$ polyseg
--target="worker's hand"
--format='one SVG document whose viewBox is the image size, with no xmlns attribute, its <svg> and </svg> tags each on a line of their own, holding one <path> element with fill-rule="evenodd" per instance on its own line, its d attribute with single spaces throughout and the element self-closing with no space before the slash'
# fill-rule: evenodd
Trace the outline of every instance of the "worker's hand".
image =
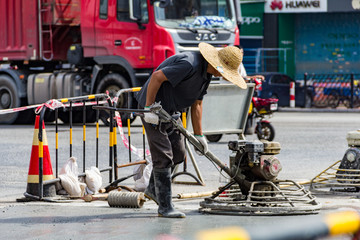
<svg viewBox="0 0 360 240">
<path fill-rule="evenodd" d="M 208 146 L 206 138 L 204 135 L 194 135 L 197 140 L 202 144 L 203 148 L 203 149 L 204 155 L 207 151 L 208 153 Z M 203 156 L 203 153 L 201 152 L 194 146 L 195 151 L 197 154 L 201 156 L 202 154 Z"/>
<path fill-rule="evenodd" d="M 254 77 L 261 80 L 261 81 L 265 81 L 265 77 L 262 75 L 255 75 Z"/>
<path fill-rule="evenodd" d="M 150 112 L 145 112 L 144 115 L 144 121 L 150 124 L 153 124 L 158 125 L 159 123 L 159 116 L 153 112 L 151 112 L 151 106 L 145 106 L 144 110 L 150 110 Z"/>
</svg>

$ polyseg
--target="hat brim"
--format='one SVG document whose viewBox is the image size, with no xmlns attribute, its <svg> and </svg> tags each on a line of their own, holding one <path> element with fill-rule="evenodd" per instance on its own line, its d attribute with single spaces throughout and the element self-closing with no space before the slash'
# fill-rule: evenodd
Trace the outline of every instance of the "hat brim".
<svg viewBox="0 0 360 240">
<path fill-rule="evenodd" d="M 222 65 L 220 60 L 219 57 L 218 51 L 216 48 L 209 44 L 203 42 L 199 44 L 199 48 L 200 52 L 207 62 L 219 72 L 223 78 L 243 89 L 247 89 L 247 85 L 245 81 L 240 74 L 238 69 L 231 69 L 226 66 Z"/>
</svg>

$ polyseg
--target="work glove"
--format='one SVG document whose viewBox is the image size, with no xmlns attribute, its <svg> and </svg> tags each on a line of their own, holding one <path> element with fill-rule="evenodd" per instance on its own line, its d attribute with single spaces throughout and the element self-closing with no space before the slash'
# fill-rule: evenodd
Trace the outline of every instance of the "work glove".
<svg viewBox="0 0 360 240">
<path fill-rule="evenodd" d="M 145 112 L 144 115 L 144 121 L 150 124 L 158 125 L 159 123 L 159 116 L 155 113 L 151 111 L 153 107 L 157 107 L 161 104 L 159 103 L 153 103 L 153 104 L 149 106 L 145 106 L 144 109 L 145 110 L 150 110 L 150 112 Z"/>
<path fill-rule="evenodd" d="M 204 154 L 207 152 L 208 152 L 208 146 L 206 138 L 204 135 L 194 135 L 197 140 L 202 144 L 204 152 Z M 203 154 L 201 151 L 200 151 L 194 146 L 195 151 L 198 155 L 202 156 Z"/>
</svg>

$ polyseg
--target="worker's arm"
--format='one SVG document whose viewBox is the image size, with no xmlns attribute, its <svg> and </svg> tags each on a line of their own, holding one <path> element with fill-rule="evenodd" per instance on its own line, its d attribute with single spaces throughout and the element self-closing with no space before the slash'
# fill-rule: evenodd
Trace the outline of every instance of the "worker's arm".
<svg viewBox="0 0 360 240">
<path fill-rule="evenodd" d="M 196 153 L 200 155 L 207 152 L 208 150 L 208 146 L 207 141 L 202 131 L 202 100 L 196 100 L 192 106 L 191 107 L 191 117 L 194 134 L 195 138 L 202 144 L 203 148 L 203 153 L 201 152 L 194 146 Z"/>
<path fill-rule="evenodd" d="M 159 89 L 163 82 L 168 80 L 164 73 L 160 70 L 158 70 L 154 72 L 151 77 L 150 80 L 147 91 L 146 98 L 146 105 L 144 106 L 149 106 L 154 103 Z"/>
<path fill-rule="evenodd" d="M 167 81 L 167 79 L 163 72 L 159 70 L 153 73 L 150 79 L 147 91 L 145 109 L 149 110 L 151 105 L 155 102 L 156 96 L 160 87 L 164 81 Z M 145 121 L 146 122 L 150 124 L 158 125 L 159 121 L 159 119 L 158 115 L 152 112 L 145 112 L 143 117 Z"/>
<path fill-rule="evenodd" d="M 202 117 L 202 100 L 197 100 L 192 104 L 191 109 L 191 119 L 194 132 L 195 135 L 202 135 L 202 123 L 201 125 Z"/>
</svg>

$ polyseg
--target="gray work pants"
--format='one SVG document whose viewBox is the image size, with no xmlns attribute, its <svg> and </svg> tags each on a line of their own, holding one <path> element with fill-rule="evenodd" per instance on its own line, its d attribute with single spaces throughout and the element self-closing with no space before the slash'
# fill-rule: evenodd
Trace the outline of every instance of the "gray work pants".
<svg viewBox="0 0 360 240">
<path fill-rule="evenodd" d="M 162 123 L 157 126 L 147 123 L 141 118 L 145 129 L 150 150 L 152 159 L 153 167 L 156 168 L 167 168 L 172 167 L 184 161 L 186 156 L 184 136 L 180 132 L 179 130 L 173 127 L 172 123 Z M 179 119 L 176 121 L 181 122 L 181 120 Z"/>
</svg>

